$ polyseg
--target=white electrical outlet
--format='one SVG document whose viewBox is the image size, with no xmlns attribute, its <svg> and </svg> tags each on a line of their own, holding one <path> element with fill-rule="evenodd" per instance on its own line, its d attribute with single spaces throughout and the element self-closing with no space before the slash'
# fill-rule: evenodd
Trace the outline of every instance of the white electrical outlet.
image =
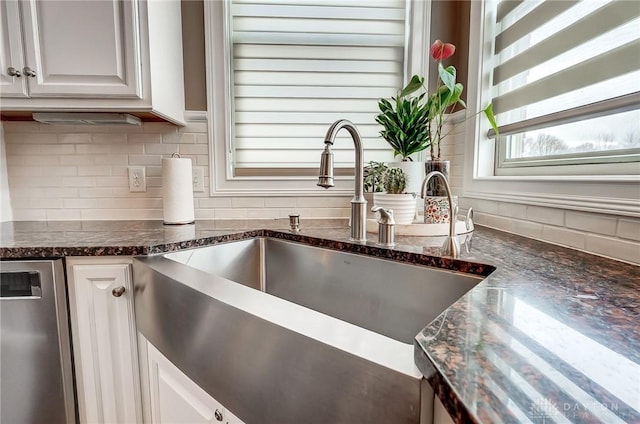
<svg viewBox="0 0 640 424">
<path fill-rule="evenodd" d="M 146 187 L 145 168 L 143 165 L 138 167 L 128 167 L 129 187 L 130 192 L 146 192 Z"/>
<path fill-rule="evenodd" d="M 193 167 L 193 191 L 196 192 L 203 192 L 205 191 L 204 186 L 204 167 Z"/>
</svg>

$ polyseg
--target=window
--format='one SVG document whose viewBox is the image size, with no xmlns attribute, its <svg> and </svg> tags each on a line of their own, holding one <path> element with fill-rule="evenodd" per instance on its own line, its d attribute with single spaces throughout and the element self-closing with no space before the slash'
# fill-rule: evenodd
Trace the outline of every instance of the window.
<svg viewBox="0 0 640 424">
<path fill-rule="evenodd" d="M 366 160 L 392 161 L 392 151 L 380 136 L 375 119 L 378 98 L 394 96 L 411 71 L 421 72 L 421 58 L 416 58 L 409 46 L 422 50 L 423 38 L 411 40 L 409 32 L 410 9 L 418 9 L 422 20 L 427 18 L 422 3 L 412 8 L 408 0 L 290 0 L 282 1 L 260 0 L 227 0 L 222 2 L 206 2 L 209 108 L 214 141 L 211 151 L 215 176 L 211 194 L 228 190 L 239 193 L 256 191 L 268 186 L 276 193 L 311 191 L 315 193 L 322 190 L 315 187 L 323 138 L 328 128 L 335 120 L 346 118 L 355 123 L 363 137 Z M 334 146 L 336 173 L 349 181 L 337 182 L 333 195 L 342 189 L 352 189 L 354 154 L 350 136 L 344 132 Z M 426 33 L 421 22 L 420 34 Z"/>
<path fill-rule="evenodd" d="M 543 175 L 640 174 L 640 2 L 617 0 L 612 1 L 590 0 L 515 1 L 504 0 L 493 4 L 485 10 L 494 20 L 491 95 L 501 134 L 497 142 L 495 175 Z"/>
</svg>

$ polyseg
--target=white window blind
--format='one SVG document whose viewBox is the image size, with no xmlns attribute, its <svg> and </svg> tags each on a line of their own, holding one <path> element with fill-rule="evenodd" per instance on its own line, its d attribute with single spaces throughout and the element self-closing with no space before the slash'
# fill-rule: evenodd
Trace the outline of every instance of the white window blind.
<svg viewBox="0 0 640 424">
<path fill-rule="evenodd" d="M 229 14 L 231 47 L 232 124 L 230 153 L 235 175 L 302 175 L 317 173 L 323 138 L 331 123 L 340 118 L 347 118 L 356 124 L 363 138 L 365 149 L 365 160 L 391 161 L 392 154 L 386 142 L 379 137 L 380 129 L 374 120 L 379 97 L 392 97 L 403 84 L 406 40 L 406 0 L 283 0 L 230 0 Z M 352 167 L 354 161 L 353 144 L 346 131 L 334 145 L 336 167 Z"/>
<path fill-rule="evenodd" d="M 588 163 L 637 161 L 640 145 L 640 2 L 623 0 L 587 0 L 519 1 L 503 0 L 497 4 L 496 17 L 495 50 L 493 73 L 493 103 L 501 135 L 499 166 L 505 168 L 522 166 L 563 165 L 570 163 Z M 543 159 L 544 163 L 536 162 L 533 158 Z"/>
</svg>

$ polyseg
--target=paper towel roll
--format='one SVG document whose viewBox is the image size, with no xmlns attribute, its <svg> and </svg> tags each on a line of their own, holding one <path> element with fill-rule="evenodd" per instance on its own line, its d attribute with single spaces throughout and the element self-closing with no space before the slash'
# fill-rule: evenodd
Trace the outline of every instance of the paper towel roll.
<svg viewBox="0 0 640 424">
<path fill-rule="evenodd" d="M 185 158 L 170 158 L 163 158 L 162 167 L 164 224 L 185 224 L 194 222 L 194 210 L 192 176 L 192 166 L 191 159 Z"/>
</svg>

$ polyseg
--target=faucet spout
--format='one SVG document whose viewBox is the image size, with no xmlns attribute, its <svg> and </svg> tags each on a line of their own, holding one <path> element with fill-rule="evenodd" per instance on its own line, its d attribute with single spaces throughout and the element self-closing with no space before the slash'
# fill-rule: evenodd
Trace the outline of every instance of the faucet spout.
<svg viewBox="0 0 640 424">
<path fill-rule="evenodd" d="M 364 186 L 363 177 L 364 171 L 363 148 L 361 136 L 353 123 L 345 119 L 341 119 L 333 123 L 327 131 L 324 142 L 325 148 L 322 154 L 321 159 L 319 179 L 317 185 L 326 188 L 333 187 L 333 154 L 330 149 L 334 143 L 337 133 L 343 128 L 347 130 L 352 137 L 355 147 L 355 181 L 354 196 L 351 202 L 351 234 L 350 239 L 359 242 L 366 242 L 366 224 L 367 202 L 364 198 Z"/>
<path fill-rule="evenodd" d="M 460 250 L 460 245 L 456 238 L 455 229 L 455 224 L 457 212 L 457 208 L 454 204 L 451 189 L 445 176 L 440 171 L 433 171 L 426 175 L 421 188 L 421 198 L 425 199 L 428 184 L 432 177 L 439 178 L 444 184 L 449 204 L 449 216 L 450 220 L 449 225 L 449 234 L 443 245 L 442 252 L 445 255 L 450 256 L 455 258 L 459 256 Z"/>
</svg>

